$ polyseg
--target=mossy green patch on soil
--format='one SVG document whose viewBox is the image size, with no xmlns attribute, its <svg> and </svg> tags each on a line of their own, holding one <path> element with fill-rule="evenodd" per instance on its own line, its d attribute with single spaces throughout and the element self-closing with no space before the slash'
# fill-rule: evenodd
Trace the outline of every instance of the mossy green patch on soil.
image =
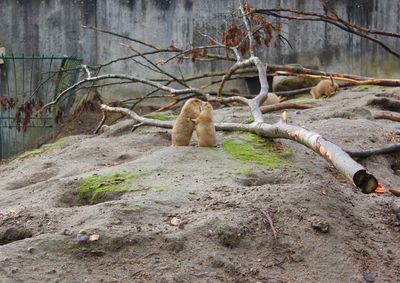
<svg viewBox="0 0 400 283">
<path fill-rule="evenodd" d="M 315 102 L 317 101 L 310 96 L 312 95 L 309 95 L 305 96 L 301 96 L 294 99 L 290 100 L 290 102 L 302 104 Z"/>
<path fill-rule="evenodd" d="M 54 143 L 49 144 L 45 144 L 40 147 L 40 148 L 28 151 L 26 151 L 22 153 L 17 157 L 20 159 L 24 159 L 40 155 L 44 153 L 49 152 L 55 150 L 59 148 L 66 143 L 65 139 L 60 139 Z"/>
<path fill-rule="evenodd" d="M 121 213 L 122 212 L 127 214 L 135 212 L 139 212 L 142 208 L 142 203 L 141 201 L 138 201 L 130 203 L 129 204 L 121 209 Z"/>
<path fill-rule="evenodd" d="M 152 186 L 152 189 L 156 192 L 160 192 L 164 191 L 168 189 L 168 186 L 163 184 L 156 184 Z"/>
<path fill-rule="evenodd" d="M 244 120 L 243 121 L 242 123 L 246 124 L 250 124 L 254 122 L 254 118 L 248 118 Z"/>
<path fill-rule="evenodd" d="M 388 87 L 376 85 L 359 85 L 352 88 L 352 89 L 356 91 L 366 90 L 377 91 L 382 91 L 388 88 Z"/>
<path fill-rule="evenodd" d="M 232 139 L 224 141 L 223 146 L 223 150 L 229 154 L 235 159 L 243 162 L 256 164 L 272 168 L 282 167 L 287 165 L 287 160 L 284 159 L 288 156 L 288 152 L 279 152 L 275 150 L 271 143 L 262 138 L 257 135 L 252 133 L 244 132 L 239 135 L 239 139 Z"/>
<path fill-rule="evenodd" d="M 177 116 L 172 114 L 168 114 L 154 113 L 150 113 L 145 115 L 146 118 L 149 118 L 157 120 L 165 121 L 169 120 L 173 120 L 177 118 Z"/>
<path fill-rule="evenodd" d="M 142 188 L 131 183 L 138 175 L 137 173 L 122 172 L 110 175 L 95 175 L 84 178 L 81 178 L 79 187 L 71 192 L 67 192 L 63 194 L 61 201 L 70 205 L 91 205 L 116 199 L 126 192 L 131 191 L 139 190 Z"/>
</svg>

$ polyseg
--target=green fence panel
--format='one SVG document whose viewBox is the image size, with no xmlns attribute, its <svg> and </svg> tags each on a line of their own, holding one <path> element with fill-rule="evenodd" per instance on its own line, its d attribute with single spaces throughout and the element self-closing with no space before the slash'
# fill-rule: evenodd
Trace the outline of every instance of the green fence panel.
<svg viewBox="0 0 400 283">
<path fill-rule="evenodd" d="M 57 56 L 12 56 L 0 56 L 4 63 L 0 65 L 0 159 L 5 159 L 22 151 L 35 148 L 54 137 L 58 133 L 60 120 L 68 114 L 72 104 L 72 97 L 74 93 L 72 91 L 65 97 L 61 103 L 51 109 L 51 113 L 49 112 L 38 114 L 35 112 L 43 105 L 53 100 L 58 93 L 76 83 L 79 78 L 81 59 L 77 57 Z"/>
</svg>

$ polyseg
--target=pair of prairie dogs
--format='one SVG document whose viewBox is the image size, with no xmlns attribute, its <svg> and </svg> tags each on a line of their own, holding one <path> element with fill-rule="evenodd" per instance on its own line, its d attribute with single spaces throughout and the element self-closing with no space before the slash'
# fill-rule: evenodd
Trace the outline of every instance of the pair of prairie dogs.
<svg viewBox="0 0 400 283">
<path fill-rule="evenodd" d="M 172 146 L 187 146 L 189 145 L 194 129 L 196 132 L 199 147 L 216 147 L 216 133 L 213 118 L 213 110 L 212 105 L 208 102 L 203 102 L 195 97 L 185 102 L 179 115 L 174 124 L 172 131 Z"/>
</svg>

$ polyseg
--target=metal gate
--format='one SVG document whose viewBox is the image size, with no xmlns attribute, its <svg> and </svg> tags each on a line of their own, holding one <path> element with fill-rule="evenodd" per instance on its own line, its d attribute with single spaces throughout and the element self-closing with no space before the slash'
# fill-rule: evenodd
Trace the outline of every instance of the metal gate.
<svg viewBox="0 0 400 283">
<path fill-rule="evenodd" d="M 60 120 L 68 113 L 72 103 L 72 98 L 73 92 L 69 93 L 62 102 L 45 113 L 38 114 L 37 111 L 45 104 L 53 100 L 58 93 L 77 82 L 80 71 L 80 65 L 82 60 L 76 57 L 44 56 L 0 56 L 0 160 L 7 158 L 19 152 L 37 147 L 55 136 L 59 129 L 58 125 Z"/>
</svg>

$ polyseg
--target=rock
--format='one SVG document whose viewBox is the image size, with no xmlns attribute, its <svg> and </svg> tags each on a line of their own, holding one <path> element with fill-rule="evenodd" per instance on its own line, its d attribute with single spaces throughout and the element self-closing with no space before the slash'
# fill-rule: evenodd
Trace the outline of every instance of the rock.
<svg viewBox="0 0 400 283">
<path fill-rule="evenodd" d="M 276 92 L 279 91 L 287 91 L 299 89 L 304 88 L 311 87 L 317 84 L 320 80 L 321 79 L 303 78 L 295 76 L 275 76 L 273 79 L 273 84 L 272 91 Z"/>
<path fill-rule="evenodd" d="M 318 219 L 316 218 L 311 221 L 311 226 L 317 231 L 323 233 L 328 233 L 329 231 L 329 223 L 326 221 L 322 219 Z"/>
<path fill-rule="evenodd" d="M 400 213 L 400 199 L 397 199 L 393 201 L 390 205 L 390 207 L 395 214 Z"/>
<path fill-rule="evenodd" d="M 171 225 L 175 226 L 179 226 L 183 224 L 182 223 L 181 219 L 177 218 L 178 217 L 173 217 L 170 222 L 171 224 Z"/>
<path fill-rule="evenodd" d="M 68 229 L 64 229 L 61 234 L 67 236 L 69 236 L 73 234 L 73 232 Z"/>
<path fill-rule="evenodd" d="M 363 277 L 366 282 L 375 282 L 375 280 L 372 274 L 370 273 L 365 273 L 364 272 Z"/>
<path fill-rule="evenodd" d="M 89 239 L 89 243 L 90 242 L 98 241 L 99 239 L 99 235 L 97 234 L 92 234 L 94 235 L 90 235 Z"/>
<path fill-rule="evenodd" d="M 86 231 L 84 230 L 80 230 L 78 234 L 77 233 L 77 238 L 78 242 L 83 243 L 87 242 L 89 240 L 89 236 L 88 236 Z"/>
<path fill-rule="evenodd" d="M 35 249 L 32 247 L 28 247 L 27 251 L 30 253 L 33 253 Z"/>
<path fill-rule="evenodd" d="M 390 192 L 397 197 L 400 197 L 400 188 L 394 188 L 396 189 L 392 188 L 394 189 L 389 189 L 389 193 Z"/>
</svg>

